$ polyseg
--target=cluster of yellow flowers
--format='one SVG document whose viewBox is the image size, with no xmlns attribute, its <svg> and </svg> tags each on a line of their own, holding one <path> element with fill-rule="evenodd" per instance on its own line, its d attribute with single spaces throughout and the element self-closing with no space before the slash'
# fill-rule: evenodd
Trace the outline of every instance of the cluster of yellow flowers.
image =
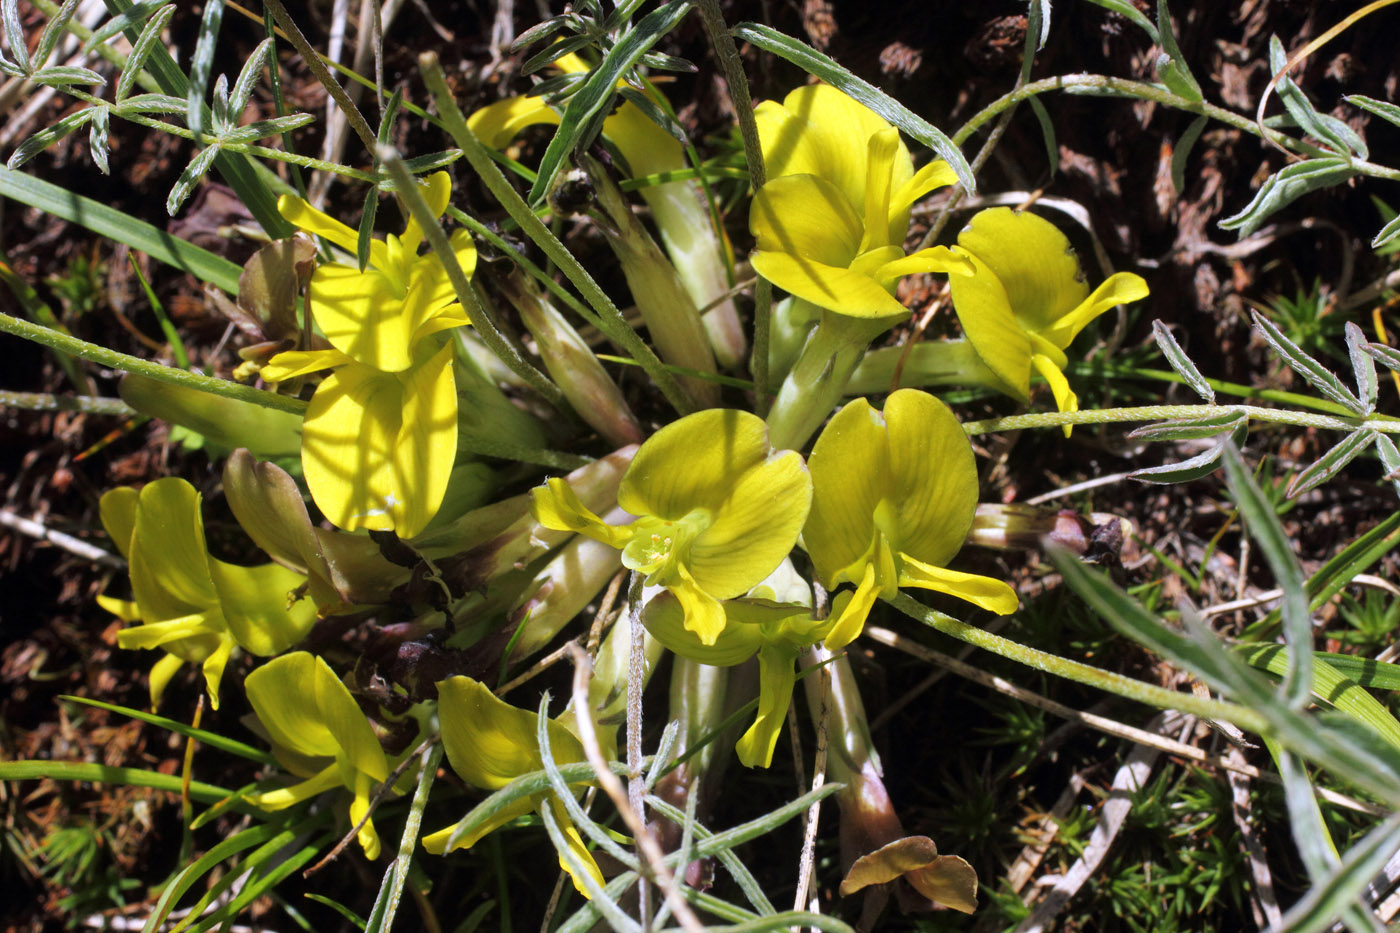
<svg viewBox="0 0 1400 933">
<path fill-rule="evenodd" d="M 952 245 L 905 252 L 911 207 L 924 195 L 957 179 L 945 162 L 933 161 L 918 170 L 895 128 L 829 85 L 810 85 L 757 107 L 757 119 L 769 178 L 752 202 L 753 269 L 792 296 L 802 346 L 775 375 L 783 381 L 769 417 L 711 406 L 663 426 L 636 448 L 613 496 L 555 477 L 523 497 L 468 514 L 442 541 L 478 528 L 512 537 L 511 555 L 546 549 L 574 534 L 602 543 L 659 592 L 640 616 L 652 639 L 684 658 L 721 668 L 759 659 L 758 715 L 736 746 L 744 765 L 768 767 L 793 691 L 799 657 L 817 644 L 836 652 L 857 639 L 876 601 L 909 586 L 938 591 L 1001 615 L 1017 609 L 1017 594 L 1003 581 L 948 569 L 973 524 L 979 488 L 972 447 L 950 408 L 926 391 L 899 389 L 878 410 L 863 396 L 839 405 L 871 340 L 909 314 L 892 293 L 900 276 L 943 273 L 975 360 L 964 377 L 1026 401 L 1033 372 L 1045 378 L 1061 411 L 1078 405 L 1064 375 L 1069 342 L 1104 310 L 1147 294 L 1140 277 L 1119 273 L 1090 292 L 1062 233 L 1034 215 L 998 208 L 977 213 Z M 438 255 L 419 255 L 424 231 L 411 219 L 402 234 L 371 243 L 367 267 L 331 262 L 317 266 L 305 295 L 307 312 L 331 347 L 282 352 L 263 366 L 262 377 L 276 383 L 323 371 L 302 426 L 301 471 L 315 505 L 341 532 L 390 531 L 405 540 L 422 534 L 444 500 L 458 455 L 457 351 L 451 330 L 470 324 Z M 200 663 L 215 707 L 221 673 L 237 647 L 262 657 L 281 654 L 305 638 L 318 615 L 355 610 L 325 537 L 303 515 L 257 522 L 248 531 L 281 562 L 242 569 L 209 556 L 194 487 L 175 479 L 106 494 L 102 521 L 131 564 L 132 603 L 102 597 L 104 606 L 135 625 L 118 635 L 122 647 L 165 649 L 150 678 L 153 703 L 182 662 Z M 369 815 L 371 794 L 396 766 L 349 688 L 323 659 L 301 650 L 271 660 L 245 678 L 247 696 L 283 768 L 301 781 L 252 796 L 265 810 L 287 807 L 327 790 L 345 788 L 365 855 L 376 857 L 381 845 Z M 539 715 L 507 705 L 477 680 L 457 675 L 436 683 L 436 706 L 418 714 L 420 726 L 440 728 L 448 759 L 464 782 L 492 792 L 543 766 Z M 744 351 L 716 239 L 689 183 L 666 182 L 643 189 L 694 307 L 716 305 L 704 319 L 715 362 L 735 369 Z M 601 883 L 601 873 L 557 796 L 543 791 L 505 806 L 480 825 L 431 833 L 422 842 L 433 853 L 467 846 L 518 816 L 541 810 L 565 828 L 570 854 L 559 859 L 583 894 Z M 628 103 L 602 127 L 637 177 L 685 167 L 680 145 Z M 525 125 L 559 119 L 536 99 L 517 98 L 476 114 L 472 126 L 490 145 L 503 146 Z M 283 197 L 278 210 L 296 227 L 355 254 L 359 235 L 297 197 Z M 285 473 L 259 490 L 243 452 L 234 484 L 246 512 L 288 494 Z M 543 724 L 556 763 L 583 761 L 583 746 L 568 716 Z M 810 586 L 793 568 L 798 547 L 832 600 L 829 612 L 813 610 Z M 439 172 L 422 182 L 422 195 L 436 217 L 447 209 L 451 183 Z M 469 235 L 459 230 L 449 241 L 459 265 L 470 275 L 477 257 Z M 613 505 L 631 520 L 604 520 Z"/>
</svg>

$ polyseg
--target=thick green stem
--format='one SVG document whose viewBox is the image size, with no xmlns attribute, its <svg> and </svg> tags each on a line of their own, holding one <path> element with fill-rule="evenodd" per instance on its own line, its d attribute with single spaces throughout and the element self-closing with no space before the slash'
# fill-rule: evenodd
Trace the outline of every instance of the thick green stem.
<svg viewBox="0 0 1400 933">
<path fill-rule="evenodd" d="M 376 147 L 376 137 L 365 119 L 347 93 L 326 67 L 318 53 L 314 50 L 291 18 L 280 0 L 264 0 L 267 7 L 292 44 L 303 58 L 305 63 L 345 115 L 349 124 L 361 139 L 368 152 L 374 154 Z"/>
<path fill-rule="evenodd" d="M 1193 694 L 1170 690 L 1041 651 L 993 634 L 925 606 L 905 593 L 900 593 L 886 602 L 908 616 L 952 637 L 1021 664 L 1161 709 L 1173 709 L 1211 720 L 1224 720 L 1250 732 L 1261 733 L 1271 731 L 1267 720 L 1251 709 L 1234 704 L 1201 698 Z"/>
<path fill-rule="evenodd" d="M 19 392 L 0 390 L 0 405 L 35 411 L 69 411 L 87 414 L 112 415 L 122 417 L 134 416 L 138 413 L 121 399 L 90 396 L 60 396 L 44 393 Z"/>
<path fill-rule="evenodd" d="M 809 336 L 795 365 L 784 381 L 767 418 L 771 443 L 777 449 L 801 449 L 844 395 L 846 386 L 874 336 L 888 329 L 891 319 L 868 320 L 851 318 L 823 310 L 822 319 Z"/>
<path fill-rule="evenodd" d="M 152 379 L 297 415 L 303 415 L 307 406 L 304 401 L 224 380 L 170 367 L 117 352 L 0 312 L 0 330 L 101 365 L 146 376 Z"/>
<path fill-rule="evenodd" d="M 675 378 L 668 372 L 652 350 L 627 324 L 621 313 L 579 262 L 539 219 L 505 178 L 480 142 L 470 130 L 447 85 L 445 75 L 435 53 L 427 52 L 419 57 L 420 70 L 438 109 L 440 119 L 484 185 L 519 226 L 573 284 L 599 317 L 606 335 L 637 360 L 673 407 L 682 415 L 695 410 Z"/>
<path fill-rule="evenodd" d="M 1196 418 L 1229 410 L 1240 412 L 1257 421 L 1350 432 L 1362 424 L 1382 433 L 1400 433 L 1400 420 L 1375 414 L 1365 419 L 1349 419 L 1313 413 L 1244 405 L 1223 406 L 1202 404 L 1198 405 L 1163 405 L 1066 412 L 1051 412 L 1011 416 L 964 423 L 963 428 L 970 435 L 1034 428 L 1057 427 L 1067 425 L 1092 424 Z"/>
</svg>

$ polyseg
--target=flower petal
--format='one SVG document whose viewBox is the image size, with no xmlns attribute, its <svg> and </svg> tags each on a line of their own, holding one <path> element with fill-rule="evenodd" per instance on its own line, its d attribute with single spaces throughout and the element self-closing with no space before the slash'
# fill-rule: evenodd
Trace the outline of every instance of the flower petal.
<svg viewBox="0 0 1400 933">
<path fill-rule="evenodd" d="M 882 416 L 862 398 L 848 403 L 830 420 L 814 446 L 808 462 L 814 490 L 811 511 L 803 533 L 803 545 L 811 557 L 819 578 L 830 588 L 846 580 L 857 581 L 864 569 L 856 565 L 868 552 L 875 535 L 874 513 L 881 500 L 888 497 L 889 454 Z M 855 577 L 843 575 L 849 570 Z"/>
<path fill-rule="evenodd" d="M 416 179 L 422 196 L 426 203 L 430 214 L 435 218 L 440 217 L 446 209 L 450 199 L 451 185 L 450 177 L 447 172 L 439 171 L 423 178 Z M 407 221 L 404 232 L 399 238 L 401 247 L 410 258 L 416 255 L 423 238 L 423 231 L 416 219 L 410 215 Z"/>
<path fill-rule="evenodd" d="M 837 651 L 854 641 L 863 632 L 863 626 L 881 590 L 878 579 L 876 563 L 867 563 L 858 586 L 854 592 L 846 591 L 838 595 L 834 601 L 831 616 L 833 622 L 823 642 L 828 650 Z"/>
<path fill-rule="evenodd" d="M 810 475 L 801 455 L 794 451 L 771 454 L 764 462 L 745 471 L 738 479 L 725 502 L 714 513 L 710 525 L 692 542 L 687 566 L 698 585 L 718 600 L 739 596 L 766 578 L 791 552 L 806 521 L 812 497 Z"/>
<path fill-rule="evenodd" d="M 956 172 L 944 160 L 934 160 L 921 168 L 892 194 L 890 209 L 893 214 L 908 211 L 916 201 L 931 191 L 957 182 Z"/>
<path fill-rule="evenodd" d="M 304 638 L 316 620 L 316 606 L 308 600 L 291 601 L 291 593 L 306 582 L 306 576 L 272 563 L 251 567 L 241 567 L 211 558 L 210 565 L 216 589 L 220 597 L 224 620 L 237 643 L 252 654 L 265 657 L 281 653 Z"/>
<path fill-rule="evenodd" d="M 684 152 L 679 141 L 663 128 L 654 122 L 632 103 L 624 101 L 615 113 L 604 120 L 603 133 L 622 155 L 633 178 L 638 178 L 662 172 L 686 168 Z"/>
<path fill-rule="evenodd" d="M 616 503 L 630 514 L 677 521 L 697 509 L 718 510 L 725 502 L 742 473 L 765 461 L 771 451 L 766 424 L 754 414 L 734 409 L 707 409 L 684 417 L 660 429 L 641 446 L 620 482 Z"/>
<path fill-rule="evenodd" d="M 986 576 L 963 573 L 923 563 L 903 554 L 902 565 L 899 580 L 900 585 L 928 589 L 949 594 L 1000 615 L 1010 614 L 1018 608 L 1018 600 L 1015 591 L 1005 582 Z"/>
<path fill-rule="evenodd" d="M 949 280 L 955 312 L 972 346 L 983 362 L 1016 398 L 1024 402 L 1029 400 L 1030 342 L 1000 279 L 980 257 L 958 247 L 954 251 L 970 260 L 974 269 L 972 276 L 952 275 Z"/>
<path fill-rule="evenodd" d="M 467 119 L 467 127 L 487 147 L 498 150 L 504 149 L 525 127 L 541 124 L 559 125 L 560 116 L 539 97 L 520 96 L 501 100 L 473 112 Z"/>
<path fill-rule="evenodd" d="M 735 745 L 739 761 L 747 767 L 769 767 L 777 740 L 786 717 L 796 678 L 794 667 L 795 655 L 789 650 L 766 645 L 759 651 L 760 685 L 759 703 L 755 721 Z"/>
<path fill-rule="evenodd" d="M 361 272 L 352 267 L 330 264 L 318 267 L 312 277 L 308 292 L 314 318 L 331 344 L 358 362 L 388 372 L 406 369 L 411 363 L 412 321 L 402 313 L 406 292 L 388 276 L 372 270 Z"/>
<path fill-rule="evenodd" d="M 891 128 L 886 121 L 867 107 L 829 84 L 799 86 L 787 95 L 782 104 L 782 114 L 766 103 L 758 109 L 760 138 L 769 179 L 800 172 L 809 172 L 827 179 L 845 194 L 859 215 L 863 215 L 867 178 L 871 170 L 866 142 L 873 136 Z M 912 161 L 901 140 L 889 170 L 891 190 L 899 190 L 913 175 Z M 902 232 L 894 241 L 903 241 Z"/>
<path fill-rule="evenodd" d="M 202 672 L 206 682 L 206 689 L 212 710 L 218 711 L 219 706 L 219 689 L 223 673 L 232 653 L 235 644 L 232 639 L 227 636 L 220 638 L 217 648 L 205 658 L 202 665 Z"/>
<path fill-rule="evenodd" d="M 1089 322 L 1113 307 L 1139 300 L 1147 296 L 1149 292 L 1146 282 L 1139 276 L 1133 273 L 1119 272 L 1109 277 L 1074 309 L 1053 323 L 1050 328 L 1042 332 L 1044 337 L 1058 347 L 1065 348 Z"/>
<path fill-rule="evenodd" d="M 132 536 L 135 530 L 136 516 L 139 500 L 139 491 L 130 487 L 117 487 L 103 494 L 100 500 L 99 507 L 100 518 L 105 529 L 122 556 L 129 559 Z"/>
<path fill-rule="evenodd" d="M 154 664 L 149 674 L 149 689 L 152 707 L 158 707 L 166 687 L 173 676 L 186 661 L 175 654 L 166 654 Z"/>
<path fill-rule="evenodd" d="M 592 898 L 580 872 L 584 873 L 600 888 L 604 882 L 602 873 L 576 827 L 569 821 L 568 814 L 563 805 L 557 800 L 550 798 L 539 805 L 550 809 L 550 814 L 558 824 L 568 842 L 568 849 L 581 868 L 575 868 L 561 851 L 557 856 L 561 869 L 568 873 L 577 891 L 586 898 Z"/>
<path fill-rule="evenodd" d="M 185 480 L 171 477 L 147 484 L 139 494 L 130 555 L 130 573 L 135 599 L 147 621 L 157 621 L 219 610 L 219 599 L 210 574 L 202 520 L 199 510 L 200 494 Z"/>
<path fill-rule="evenodd" d="M 273 356 L 258 373 L 266 382 L 276 383 L 343 365 L 352 361 L 350 357 L 337 349 L 323 350 L 286 351 Z"/>
<path fill-rule="evenodd" d="M 1045 331 L 1082 302 L 1089 293 L 1077 258 L 1064 234 L 1051 223 L 1029 212 L 1017 212 L 1005 206 L 980 211 L 959 234 L 957 244 L 983 261 L 1003 285 L 1012 311 L 1027 331 Z"/>
<path fill-rule="evenodd" d="M 1060 368 L 1047 356 L 1037 353 L 1032 356 L 1032 365 L 1046 380 L 1050 386 L 1058 409 L 1063 412 L 1078 411 L 1079 407 L 1076 394 L 1070 388 L 1067 380 Z M 1065 438 L 1070 437 L 1073 425 L 1065 424 L 1062 428 Z"/>
<path fill-rule="evenodd" d="M 398 377 L 403 386 L 401 424 L 393 450 L 393 468 L 396 475 L 397 501 L 390 508 L 396 534 L 408 539 L 422 531 L 437 512 L 443 500 L 456 456 L 458 427 L 458 402 L 452 365 L 454 349 L 452 343 L 445 343 L 438 352 L 423 364 L 415 366 Z"/>
<path fill-rule="evenodd" d="M 323 380 L 309 404 L 304 423 L 302 458 L 303 473 L 314 500 L 331 523 L 346 530 L 370 529 L 387 530 L 393 529 L 392 507 L 400 501 L 392 462 L 402 421 L 404 387 L 395 376 L 356 362 L 339 368 Z"/>
<path fill-rule="evenodd" d="M 683 610 L 685 628 L 694 633 L 705 646 L 714 646 L 727 627 L 725 611 L 717 599 L 698 586 L 690 576 L 684 564 L 677 564 L 675 568 L 680 579 L 666 584 L 669 592 L 675 595 Z"/>
<path fill-rule="evenodd" d="M 869 274 L 857 270 L 826 265 L 782 252 L 754 252 L 751 257 L 752 267 L 764 278 L 795 296 L 827 310 L 849 317 L 865 319 L 895 318 L 907 316 L 909 311 L 887 291 L 883 284 Z"/>
<path fill-rule="evenodd" d="M 956 417 L 945 404 L 926 392 L 902 389 L 892 394 L 885 403 L 884 413 L 888 434 L 889 460 L 894 505 L 898 515 L 898 539 L 891 542 L 893 548 L 931 564 L 943 566 L 959 551 L 971 526 L 978 502 L 978 478 L 971 444 Z"/>
<path fill-rule="evenodd" d="M 815 175 L 790 175 L 772 179 L 756 193 L 750 211 L 750 227 L 760 253 L 778 252 L 823 266 L 846 268 L 859 253 L 863 229 L 862 219 L 849 199 L 826 179 Z"/>
<path fill-rule="evenodd" d="M 536 733 L 538 718 L 536 713 L 514 707 L 497 698 L 480 682 L 465 676 L 456 676 L 437 683 L 440 717 L 445 751 L 454 770 L 467 783 L 486 790 L 498 790 L 520 776 L 543 769 Z M 551 722 L 547 725 L 552 753 L 560 764 L 583 761 L 585 757 L 580 741 L 558 723 Z"/>
<path fill-rule="evenodd" d="M 550 477 L 544 485 L 531 490 L 531 510 L 536 520 L 548 529 L 574 531 L 619 549 L 624 548 L 633 536 L 632 526 L 616 526 L 605 523 L 599 516 L 586 506 L 573 488 L 562 478 Z"/>
<path fill-rule="evenodd" d="M 666 648 L 681 656 L 717 667 L 726 667 L 739 664 L 753 656 L 763 644 L 759 628 L 756 624 L 726 624 L 714 642 L 707 645 L 693 632 L 685 627 L 685 610 L 674 592 L 667 591 L 651 599 L 644 607 L 641 618 L 649 633 Z"/>
</svg>

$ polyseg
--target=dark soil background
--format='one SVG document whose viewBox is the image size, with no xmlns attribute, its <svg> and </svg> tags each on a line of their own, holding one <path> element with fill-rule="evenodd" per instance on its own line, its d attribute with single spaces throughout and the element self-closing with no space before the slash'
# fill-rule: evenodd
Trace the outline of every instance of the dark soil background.
<svg viewBox="0 0 1400 933">
<path fill-rule="evenodd" d="M 1211 124 L 1189 159 L 1186 191 L 1173 192 L 1167 171 L 1174 145 L 1192 117 L 1150 104 L 1052 93 L 1041 98 L 1053 119 L 1058 153 L 1053 171 L 1034 115 L 1022 106 L 979 182 L 984 193 L 1037 190 L 1084 206 L 1115 268 L 1140 272 L 1153 290 L 1141 314 L 1098 328 L 1116 356 L 1164 370 L 1157 354 L 1139 352 L 1154 317 L 1169 323 L 1204 373 L 1244 384 L 1291 385 L 1250 331 L 1248 311 L 1277 297 L 1320 292 L 1322 332 L 1340 335 L 1344 299 L 1388 271 L 1366 244 L 1383 223 L 1372 196 L 1400 205 L 1400 194 L 1369 181 L 1302 198 L 1243 244 L 1216 223 L 1241 209 L 1284 156 L 1241 131 Z M 144 709 L 151 655 L 116 649 L 117 623 L 94 603 L 95 594 L 125 588 L 124 575 L 26 533 L 0 529 L 0 758 L 95 761 L 178 773 L 184 746 L 160 730 L 56 699 L 68 693 Z M 995 739 L 1020 709 L 978 687 L 947 677 L 877 727 L 891 792 L 908 828 L 973 861 L 986 891 L 995 891 L 1030 833 L 1074 779 L 1104 789 L 1125 744 L 1042 720 L 1024 749 Z M 179 800 L 153 791 L 38 781 L 1 785 L 0 916 L 4 930 L 60 930 L 94 914 L 144 918 L 146 888 L 172 871 L 180 834 Z M 724 4 L 728 21 L 757 20 L 809 40 L 949 133 L 1015 84 L 1026 26 L 1022 3 L 751 1 Z M 97 500 L 107 488 L 180 474 L 203 491 L 211 546 L 226 556 L 251 558 L 221 500 L 218 462 L 171 444 L 159 423 L 127 427 L 108 417 L 0 408 L 0 512 L 110 548 L 97 520 Z M 14 202 L 0 201 L 0 244 L 6 261 L 78 336 L 131 354 L 170 359 L 125 248 Z M 1129 543 L 1117 575 L 1127 585 L 1159 582 L 1166 605 L 1184 586 L 1149 548 L 1206 571 L 1192 598 L 1204 604 L 1273 585 L 1242 553 L 1237 530 L 1218 535 L 1228 510 L 1216 477 L 1177 490 L 1114 484 L 1061 504 L 1130 518 L 1143 538 Z M 174 220 L 165 215 L 164 197 L 192 153 L 184 142 L 114 123 L 110 178 L 95 170 L 80 132 L 26 164 L 24 171 L 100 200 L 242 263 L 254 247 L 228 228 L 247 219 L 222 187 L 207 183 Z M 1209 101 L 1250 115 L 1268 78 L 1267 41 L 1276 33 L 1290 52 L 1351 11 L 1339 2 L 1172 3 L 1181 45 Z M 385 83 L 426 104 L 413 62 L 422 48 L 434 47 L 453 76 L 463 111 L 529 88 L 517 55 L 493 61 L 490 3 L 407 3 L 386 34 Z M 984 440 L 984 500 L 1018 501 L 1081 480 L 1159 462 L 1171 452 L 1126 447 L 1120 430 L 1078 430 L 1067 444 L 1056 431 Z M 1365 134 L 1376 162 L 1390 163 L 1399 130 L 1340 102 L 1344 93 L 1396 99 L 1395 13 L 1386 12 L 1335 39 L 1293 76 L 1315 101 Z M 1150 679 L 1178 682 L 1059 593 L 1036 555 L 1018 555 L 984 568 L 1018 577 L 1027 606 L 1012 635 Z M 1151 81 L 1157 51 L 1135 25 L 1091 3 L 1060 0 L 1034 78 L 1084 71 Z M 1305 565 L 1312 568 L 1395 507 L 1374 466 L 1359 465 L 1284 516 Z M 661 46 L 700 67 L 664 86 L 694 137 L 732 148 L 730 106 L 695 16 Z M 138 257 L 197 364 L 226 377 L 238 362 L 224 322 L 190 278 Z M 290 880 L 280 891 L 318 929 L 339 929 L 340 917 L 300 896 L 320 890 L 365 915 L 382 871 L 354 855 L 339 860 L 336 879 Z M 930 669 L 877 645 L 856 653 L 871 719 L 922 682 Z M 49 354 L 15 338 L 0 336 L 0 389 L 71 395 L 73 388 Z M 771 772 L 729 777 L 743 791 L 712 822 L 726 827 L 796 794 L 786 738 Z M 91 876 L 80 887 L 34 850 L 57 829 L 89 826 L 97 841 Z M 746 854 L 776 903 L 790 900 L 799 838 L 792 826 Z M 299 151 L 318 152 L 325 95 L 285 44 L 278 47 L 289 107 L 318 114 L 318 123 L 296 136 Z M 1275 455 L 1275 473 L 1310 461 L 1335 439 L 1295 430 L 1251 437 L 1250 456 Z M 459 855 L 430 896 L 449 928 L 471 911 L 473 861 Z M 1094 707 L 1141 725 L 1147 714 L 1021 671 L 988 667 L 1079 709 Z M 804 77 L 786 63 L 744 48 L 754 99 L 780 98 Z M 236 74 L 262 28 L 229 10 L 214 73 Z M 1101 907 L 1112 894 L 1090 884 L 1065 913 L 1065 929 L 1133 929 Z M 1075 380 L 1085 408 L 1109 397 L 1162 397 L 1162 382 L 1103 386 L 1099 378 Z M 1224 899 L 1183 929 L 1253 929 L 1250 906 Z M 1284 904 L 1305 883 L 1285 836 L 1268 849 Z M 189 669 L 173 681 L 161 712 L 188 721 L 201 685 Z M 553 867 L 553 854 L 532 834 L 512 833 L 503 840 L 507 859 Z M 402 121 L 399 145 L 409 154 L 445 148 L 442 135 L 410 118 Z M 321 4 L 288 4 L 315 45 L 324 48 L 331 10 Z M 185 61 L 197 31 L 199 7 L 181 5 L 169 36 Z M 923 919 L 937 929 L 1000 929 L 1011 913 Z M 203 725 L 244 739 L 241 698 L 229 698 Z M 12 145 L 73 109 L 60 94 L 10 136 Z M 819 849 L 824 897 L 837 883 L 834 818 Z M 453 167 L 456 197 L 491 215 L 463 163 Z M 290 930 L 288 916 L 264 898 L 249 922 Z M 357 214 L 364 193 L 338 186 L 329 204 L 345 217 Z M 515 905 L 521 928 L 537 926 L 543 902 Z M 87 366 L 97 391 L 114 396 L 116 374 Z M 930 296 L 927 284 L 912 280 L 902 294 L 916 307 Z M 523 2 L 510 22 L 516 34 L 539 19 Z M 729 219 L 737 248 L 747 249 L 743 210 Z M 1089 238 L 1052 212 L 1087 258 Z M 1001 402 L 975 402 L 966 415 L 1008 410 Z M 423 922 L 406 898 L 401 930 Z M 0 288 L 0 309 L 22 315 L 11 293 Z M 44 18 L 21 1 L 21 19 L 32 28 Z M 254 96 L 261 118 L 273 113 L 264 88 Z M 1348 313 L 1369 330 L 1370 303 Z M 1281 832 L 1260 803 L 1263 832 Z M 352 164 L 362 157 L 353 138 L 345 151 Z M 916 924 L 887 916 L 889 930 Z M 245 656 L 227 682 L 252 667 Z"/>
</svg>

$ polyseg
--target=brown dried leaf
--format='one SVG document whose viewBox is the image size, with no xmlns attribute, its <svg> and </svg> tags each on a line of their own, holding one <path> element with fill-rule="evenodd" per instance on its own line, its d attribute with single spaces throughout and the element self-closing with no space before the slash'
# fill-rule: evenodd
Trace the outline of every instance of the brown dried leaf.
<svg viewBox="0 0 1400 933">
<path fill-rule="evenodd" d="M 954 856 L 939 856 L 935 842 L 927 836 L 912 836 L 896 840 L 856 860 L 840 886 L 840 895 L 847 896 L 871 885 L 888 883 L 904 876 L 920 894 L 932 901 L 965 913 L 975 911 L 978 882 L 975 871 L 964 859 Z"/>
</svg>

